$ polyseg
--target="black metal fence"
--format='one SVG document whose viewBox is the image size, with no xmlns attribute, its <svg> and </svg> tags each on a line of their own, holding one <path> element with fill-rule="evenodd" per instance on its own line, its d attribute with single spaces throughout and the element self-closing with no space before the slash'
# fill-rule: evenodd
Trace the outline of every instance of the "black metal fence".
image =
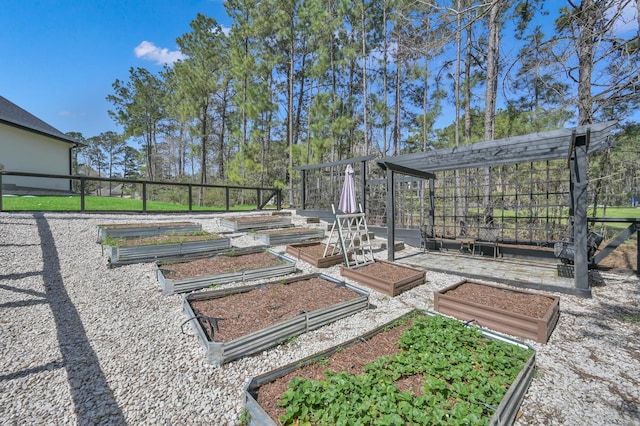
<svg viewBox="0 0 640 426">
<path fill-rule="evenodd" d="M 4 171 L 0 171 L 0 211 L 8 211 L 3 204 L 4 193 L 11 185 L 3 183 L 3 176 L 29 177 L 33 183 L 35 178 L 43 183 L 47 180 L 62 180 L 68 183 L 68 191 L 58 190 L 39 189 L 37 184 L 31 183 L 23 188 L 14 184 L 10 187 L 20 188 L 21 192 L 45 195 L 74 195 L 79 197 L 79 208 L 72 211 L 111 212 L 134 212 L 151 213 L 182 212 L 192 213 L 201 212 L 248 210 L 254 209 L 261 210 L 270 205 L 277 210 L 282 209 L 282 193 L 279 188 L 224 185 L 207 185 L 203 184 L 109 178 L 78 175 L 67 175 Z M 91 196 L 124 198 L 126 193 L 126 197 L 140 201 L 140 209 L 97 209 L 87 208 L 87 197 Z M 176 209 L 147 208 L 148 201 L 161 201 L 176 205 Z M 179 206 L 185 206 L 182 211 Z"/>
</svg>

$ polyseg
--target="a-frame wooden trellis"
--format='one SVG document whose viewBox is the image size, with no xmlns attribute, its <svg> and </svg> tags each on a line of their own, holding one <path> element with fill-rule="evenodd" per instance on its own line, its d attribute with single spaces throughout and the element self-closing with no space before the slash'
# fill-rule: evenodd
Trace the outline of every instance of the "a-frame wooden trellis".
<svg viewBox="0 0 640 426">
<path fill-rule="evenodd" d="M 331 246 L 333 252 L 328 254 L 335 254 L 338 249 L 342 251 L 345 266 L 351 268 L 370 264 L 375 262 L 365 215 L 360 205 L 360 212 L 349 214 L 336 214 L 335 206 L 331 205 L 334 216 L 334 221 L 332 225 L 329 237 L 325 250 L 324 256 L 326 257 Z"/>
</svg>

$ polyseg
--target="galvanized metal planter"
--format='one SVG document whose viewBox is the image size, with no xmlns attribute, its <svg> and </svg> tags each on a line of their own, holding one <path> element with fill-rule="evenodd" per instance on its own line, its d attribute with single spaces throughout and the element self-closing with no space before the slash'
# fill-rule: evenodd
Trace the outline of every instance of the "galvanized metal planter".
<svg viewBox="0 0 640 426">
<path fill-rule="evenodd" d="M 449 315 L 464 321 L 474 320 L 483 327 L 522 338 L 533 340 L 540 343 L 546 343 L 555 327 L 559 318 L 559 298 L 554 296 L 544 296 L 549 298 L 549 307 L 543 318 L 536 318 L 462 299 L 446 293 L 466 283 L 471 283 L 522 295 L 536 296 L 537 294 L 522 290 L 514 290 L 475 282 L 465 279 L 447 288 L 434 292 L 434 309 L 443 314 Z"/>
<path fill-rule="evenodd" d="M 387 329 L 394 322 L 392 321 L 377 328 L 365 334 L 334 347 L 310 356 L 301 360 L 252 378 L 245 387 L 244 391 L 246 408 L 250 417 L 249 426 L 276 426 L 280 424 L 273 420 L 257 401 L 257 397 L 260 387 L 304 366 L 329 357 L 333 354 L 354 345 L 366 345 L 366 341 L 375 335 Z M 535 351 L 534 351 L 502 399 L 494 414 L 488 424 L 504 426 L 513 424 L 527 390 L 533 378 L 535 367 Z M 533 348 L 520 341 L 480 328 L 483 336 L 489 339 L 498 340 L 527 349 L 534 350 Z M 421 310 L 416 310 L 405 315 L 410 315 L 416 311 L 429 315 L 438 315 L 432 312 Z"/>
<path fill-rule="evenodd" d="M 281 281 L 279 285 L 295 285 L 295 282 L 318 277 L 333 283 L 337 286 L 344 286 L 357 293 L 359 296 L 347 301 L 313 311 L 302 313 L 293 318 L 277 323 L 258 331 L 224 342 L 211 341 L 197 318 L 191 305 L 193 301 L 221 298 L 234 294 L 249 292 L 264 287 L 264 284 L 246 286 L 184 295 L 183 313 L 191 323 L 201 346 L 205 352 L 207 361 L 214 366 L 220 366 L 236 359 L 256 353 L 277 345 L 290 338 L 321 327 L 345 317 L 352 315 L 369 307 L 369 294 L 348 284 L 323 274 L 312 274 Z"/>
<path fill-rule="evenodd" d="M 217 239 L 198 241 L 189 241 L 176 243 L 132 246 L 105 246 L 109 257 L 109 265 L 114 266 L 125 264 L 145 262 L 151 262 L 160 259 L 177 259 L 191 256 L 202 255 L 207 253 L 211 254 L 230 249 L 231 245 L 229 238 L 219 238 Z"/>
<path fill-rule="evenodd" d="M 393 297 L 405 291 L 414 287 L 425 283 L 425 275 L 426 271 L 407 266 L 379 260 L 376 260 L 375 263 L 394 265 L 406 270 L 412 274 L 406 278 L 396 281 L 391 281 L 384 279 L 362 272 L 364 268 L 369 265 L 365 265 L 355 268 L 348 268 L 343 266 L 340 270 L 341 276 L 351 279 L 363 285 Z"/>
<path fill-rule="evenodd" d="M 229 228 L 236 232 L 241 231 L 246 231 L 263 229 L 280 228 L 291 226 L 291 218 L 278 215 L 273 216 L 248 216 L 232 218 L 224 218 L 220 220 L 220 225 L 224 227 Z"/>
<path fill-rule="evenodd" d="M 120 224 L 98 225 L 98 242 L 102 242 L 105 238 L 127 238 L 150 237 L 175 234 L 186 234 L 201 231 L 203 225 L 190 222 L 169 222 L 171 223 L 135 224 Z"/>
<path fill-rule="evenodd" d="M 166 278 L 164 274 L 166 269 L 170 269 L 170 264 L 166 262 L 156 262 L 154 265 L 156 276 L 164 294 L 168 295 L 187 292 L 204 288 L 214 285 L 222 285 L 237 282 L 244 282 L 254 280 L 281 276 L 289 274 L 295 273 L 297 269 L 294 262 L 287 258 L 267 249 L 268 253 L 280 259 L 282 263 L 274 266 L 250 269 L 246 269 L 237 271 L 216 273 L 179 279 L 174 279 Z M 263 252 L 265 248 L 251 249 L 245 250 L 237 250 L 233 257 L 240 257 L 244 255 Z"/>
<path fill-rule="evenodd" d="M 325 247 L 325 244 L 318 242 L 313 242 L 311 243 L 303 243 L 288 245 L 286 247 L 286 252 L 298 259 L 306 262 L 317 268 L 325 268 L 342 263 L 343 263 L 343 256 L 341 252 L 333 255 L 328 255 L 325 257 L 316 257 L 304 250 L 313 247 Z"/>
<path fill-rule="evenodd" d="M 262 231 L 254 234 L 254 238 L 269 245 L 282 245 L 316 239 L 324 238 L 325 234 L 324 229 L 312 228 L 292 228 L 283 232 L 283 230 L 271 231 Z"/>
</svg>

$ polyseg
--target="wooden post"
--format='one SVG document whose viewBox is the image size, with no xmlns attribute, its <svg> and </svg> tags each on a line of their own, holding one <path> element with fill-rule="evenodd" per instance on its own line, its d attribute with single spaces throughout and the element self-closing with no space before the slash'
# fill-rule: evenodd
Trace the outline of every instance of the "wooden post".
<svg viewBox="0 0 640 426">
<path fill-rule="evenodd" d="M 361 162 L 361 200 L 362 212 L 365 213 L 367 212 L 366 199 L 366 159 Z"/>
<path fill-rule="evenodd" d="M 434 237 L 436 236 L 435 233 L 435 181 L 432 177 L 429 180 L 429 201 L 428 220 L 429 228 L 433 234 L 430 236 Z M 426 240 L 425 243 L 426 246 Z"/>
<path fill-rule="evenodd" d="M 80 189 L 80 211 L 83 212 L 85 211 L 85 197 L 86 181 L 85 177 L 81 177 L 80 182 L 81 182 Z"/>
<path fill-rule="evenodd" d="M 306 170 L 301 170 L 301 210 L 305 210 L 306 208 Z M 292 207 L 294 206 L 289 206 Z"/>
<path fill-rule="evenodd" d="M 573 232 L 574 236 L 574 285 L 576 289 L 580 289 L 590 293 L 588 269 L 588 258 L 587 235 L 588 224 L 587 219 L 587 151 L 588 140 L 590 136 L 590 131 L 588 128 L 586 135 L 576 136 L 574 153 L 571 164 L 571 181 L 573 185 L 572 195 L 574 214 Z"/>
<path fill-rule="evenodd" d="M 395 215 L 394 192 L 394 180 L 393 171 L 389 168 L 387 168 L 387 193 L 386 197 L 387 213 L 387 218 L 386 222 L 387 227 L 388 251 L 388 261 L 392 263 L 395 259 Z"/>
<path fill-rule="evenodd" d="M 636 274 L 639 275 L 640 273 L 640 224 L 636 224 L 636 239 L 637 237 L 636 243 L 637 249 L 636 268 Z"/>
<path fill-rule="evenodd" d="M 146 212 L 147 202 L 147 190 L 146 183 L 143 183 L 142 186 L 142 204 L 143 202 L 142 211 L 145 212 Z"/>
</svg>

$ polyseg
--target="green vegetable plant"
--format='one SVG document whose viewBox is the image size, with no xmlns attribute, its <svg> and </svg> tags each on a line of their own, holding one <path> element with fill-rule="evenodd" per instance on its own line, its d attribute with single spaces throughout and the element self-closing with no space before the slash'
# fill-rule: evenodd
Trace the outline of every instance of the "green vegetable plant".
<svg viewBox="0 0 640 426">
<path fill-rule="evenodd" d="M 464 425 L 487 424 L 508 389 L 532 354 L 531 350 L 483 337 L 478 329 L 463 326 L 461 322 L 441 316 L 428 316 L 420 314 L 411 319 L 412 323 L 398 341 L 401 351 L 380 358 L 365 366 L 365 373 L 355 375 L 344 372 L 325 371 L 325 380 L 316 380 L 297 377 L 290 382 L 288 388 L 278 403 L 287 410 L 280 420 L 285 425 Z M 419 375 L 423 384 L 420 392 L 401 391 L 397 384 L 400 379 Z"/>
</svg>

